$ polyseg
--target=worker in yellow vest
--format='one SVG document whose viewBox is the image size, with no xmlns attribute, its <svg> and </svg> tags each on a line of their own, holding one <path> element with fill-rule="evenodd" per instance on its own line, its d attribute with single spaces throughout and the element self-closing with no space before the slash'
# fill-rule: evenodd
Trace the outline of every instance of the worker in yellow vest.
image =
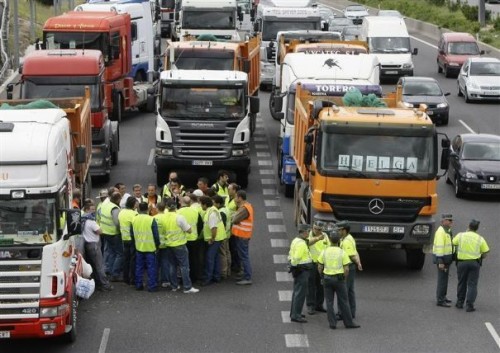
<svg viewBox="0 0 500 353">
<path fill-rule="evenodd" d="M 121 210 L 118 216 L 120 227 L 121 236 L 123 244 L 123 279 L 126 284 L 133 285 L 135 284 L 135 245 L 131 237 L 132 222 L 137 214 L 137 210 L 139 203 L 134 196 L 129 196 L 125 203 L 125 208 Z"/>
<path fill-rule="evenodd" d="M 321 312 L 326 312 L 326 311 L 323 305 L 324 299 L 324 292 L 323 287 L 318 269 L 318 258 L 321 252 L 330 245 L 329 243 L 328 236 L 324 231 L 325 223 L 320 221 L 315 221 L 312 229 L 309 233 L 308 238 L 308 244 L 311 257 L 314 265 L 310 272 L 308 283 L 308 289 L 306 299 L 307 310 L 309 315 L 313 315 L 316 311 Z"/>
<path fill-rule="evenodd" d="M 357 328 L 361 327 L 353 321 L 348 300 L 346 278 L 350 275 L 349 264 L 351 261 L 346 251 L 340 248 L 338 245 L 341 238 L 340 229 L 332 229 L 329 234 L 330 246 L 323 250 L 318 259 L 318 269 L 323 277 L 325 297 L 326 301 L 328 322 L 331 329 L 336 329 L 337 321 L 333 304 L 336 293 L 339 307 L 342 313 L 342 319 L 346 328 Z"/>
<path fill-rule="evenodd" d="M 105 244 L 104 251 L 104 257 L 106 272 L 111 274 L 110 281 L 115 282 L 122 281 L 123 259 L 123 245 L 120 233 L 120 227 L 118 217 L 120 210 L 119 204 L 121 199 L 121 194 L 118 192 L 114 192 L 110 197 L 109 202 L 104 202 L 100 210 L 100 225 L 102 232 L 102 238 Z"/>
<path fill-rule="evenodd" d="M 184 185 L 181 184 L 180 180 L 176 171 L 170 171 L 169 176 L 168 182 L 163 186 L 162 191 L 162 197 L 165 198 L 171 198 L 173 197 L 172 190 L 174 189 L 178 189 L 179 191 L 180 196 L 184 196 L 186 191 Z"/>
<path fill-rule="evenodd" d="M 231 233 L 235 240 L 237 255 L 243 269 L 243 276 L 239 278 L 236 284 L 239 285 L 252 285 L 252 269 L 249 254 L 249 244 L 253 235 L 254 219 L 254 212 L 253 207 L 247 200 L 247 193 L 243 190 L 238 190 L 235 197 L 235 201 L 238 207 L 232 218 L 232 224 Z"/>
<path fill-rule="evenodd" d="M 446 297 L 447 293 L 449 273 L 449 267 L 453 260 L 452 231 L 451 229 L 453 221 L 453 216 L 450 214 L 443 214 L 441 218 L 441 225 L 435 233 L 433 247 L 433 260 L 434 264 L 437 264 L 437 269 L 438 273 L 436 294 L 437 300 L 437 306 L 446 307 L 451 307 L 451 301 Z"/>
<path fill-rule="evenodd" d="M 213 203 L 213 200 L 207 196 L 203 196 L 199 198 L 201 206 L 205 213 L 203 221 L 204 221 L 203 234 L 206 245 L 205 260 L 205 267 L 204 280 L 202 284 L 204 286 L 220 282 L 221 278 L 220 267 L 220 260 L 219 249 L 226 236 L 226 232 L 220 213 Z"/>
<path fill-rule="evenodd" d="M 189 257 L 190 277 L 192 284 L 203 279 L 203 261 L 204 243 L 203 239 L 199 239 L 203 226 L 203 221 L 199 211 L 201 210 L 201 206 L 192 206 L 191 196 L 185 196 L 181 197 L 180 202 L 181 206 L 177 213 L 183 216 L 190 225 L 191 227 L 191 233 L 187 233 L 187 241 L 186 245 L 188 249 Z"/>
<path fill-rule="evenodd" d="M 306 240 L 307 240 L 311 227 L 307 224 L 299 224 L 298 229 L 298 236 L 294 238 L 291 244 L 288 258 L 290 267 L 290 271 L 294 280 L 290 316 L 292 322 L 307 323 L 307 321 L 302 313 L 302 311 L 306 297 L 308 280 L 313 264 L 308 245 Z"/>
<path fill-rule="evenodd" d="M 166 246 L 166 252 L 169 265 L 171 290 L 176 291 L 180 289 L 177 278 L 177 268 L 179 268 L 181 273 L 184 293 L 196 293 L 200 291 L 193 286 L 189 274 L 189 265 L 188 250 L 186 245 L 187 241 L 187 234 L 191 233 L 191 226 L 184 217 L 176 212 L 177 204 L 175 200 L 170 198 L 166 200 L 165 205 L 167 211 L 161 219 L 162 225 L 162 232 L 161 236 Z"/>
<path fill-rule="evenodd" d="M 225 170 L 219 170 L 217 176 L 217 180 L 215 184 L 213 184 L 211 188 L 216 192 L 216 194 L 224 198 L 225 199 L 227 199 L 229 195 L 228 193 L 229 177 L 229 172 Z"/>
<path fill-rule="evenodd" d="M 490 249 L 484 238 L 477 232 L 480 222 L 476 219 L 471 220 L 467 231 L 458 234 L 452 239 L 452 244 L 456 246 L 457 258 L 457 266 L 458 282 L 456 307 L 462 310 L 465 300 L 466 306 L 466 311 L 471 312 L 475 311 L 474 305 L 477 295 L 477 287 L 480 269 L 483 260 L 486 256 Z"/>
<path fill-rule="evenodd" d="M 219 211 L 224 225 L 225 231 L 225 237 L 222 241 L 221 245 L 219 249 L 221 279 L 226 279 L 230 276 L 231 270 L 231 255 L 229 247 L 229 239 L 231 235 L 231 223 L 230 216 L 229 212 L 225 206 L 225 202 L 223 197 L 219 195 L 212 196 L 212 198 L 214 205 Z"/>
<path fill-rule="evenodd" d="M 144 270 L 146 270 L 148 279 L 147 288 L 149 292 L 156 292 L 158 288 L 156 252 L 160 243 L 157 224 L 155 219 L 148 214 L 149 206 L 147 202 L 141 202 L 139 205 L 138 215 L 135 216 L 132 225 L 131 236 L 134 240 L 136 251 L 135 285 L 136 290 L 144 290 L 143 277 Z"/>
<path fill-rule="evenodd" d="M 230 233 L 232 234 L 233 217 L 239 207 L 236 203 L 236 192 L 241 189 L 238 184 L 234 183 L 230 183 L 228 186 L 228 198 L 225 199 L 226 203 L 226 207 L 230 216 L 230 224 L 231 228 Z M 231 256 L 231 268 L 229 272 L 235 273 L 241 277 L 243 274 L 243 270 L 237 254 L 236 244 L 235 237 L 230 235 L 229 242 L 229 249 Z"/>
</svg>

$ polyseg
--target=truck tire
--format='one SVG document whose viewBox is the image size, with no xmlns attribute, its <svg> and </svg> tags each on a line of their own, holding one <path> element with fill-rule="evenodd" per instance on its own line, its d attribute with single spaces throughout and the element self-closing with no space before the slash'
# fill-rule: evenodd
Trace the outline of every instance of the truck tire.
<svg viewBox="0 0 500 353">
<path fill-rule="evenodd" d="M 78 299 L 76 294 L 76 290 L 75 288 L 76 284 L 73 284 L 73 288 L 71 298 L 71 304 L 69 320 L 68 324 L 72 326 L 71 330 L 63 335 L 63 340 L 68 343 L 72 343 L 76 341 L 77 335 L 77 317 Z"/>
<path fill-rule="evenodd" d="M 294 197 L 295 185 L 293 184 L 285 184 L 285 197 L 290 198 Z"/>
<path fill-rule="evenodd" d="M 111 116 L 111 121 L 116 121 L 120 123 L 122 119 L 123 107 L 123 102 L 121 94 L 119 92 L 115 92 L 114 96 L 113 97 L 113 108 Z"/>
<path fill-rule="evenodd" d="M 248 186 L 248 174 L 249 174 L 247 169 L 241 169 L 237 174 L 237 181 L 240 186 L 244 189 Z"/>
<path fill-rule="evenodd" d="M 257 115 L 255 114 L 249 114 L 250 133 L 250 136 L 253 136 L 255 132 L 256 127 L 256 123 Z"/>
<path fill-rule="evenodd" d="M 157 184 L 160 188 L 164 186 L 168 180 L 168 173 L 165 171 L 161 171 L 157 170 L 156 172 L 157 180 Z"/>
<path fill-rule="evenodd" d="M 276 113 L 274 109 L 274 94 L 273 90 L 270 94 L 269 103 L 269 108 L 271 116 L 273 119 L 279 121 L 280 119 L 278 118 Z"/>
<path fill-rule="evenodd" d="M 421 250 L 423 249 L 406 249 L 406 260 L 408 269 L 413 270 L 420 270 L 422 269 L 425 262 L 425 253 Z"/>
</svg>

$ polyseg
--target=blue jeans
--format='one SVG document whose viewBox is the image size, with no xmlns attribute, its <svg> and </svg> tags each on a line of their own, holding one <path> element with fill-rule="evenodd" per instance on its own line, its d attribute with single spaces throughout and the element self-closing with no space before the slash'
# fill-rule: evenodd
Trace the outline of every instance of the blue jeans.
<svg viewBox="0 0 500 353">
<path fill-rule="evenodd" d="M 156 256 L 154 252 L 142 252 L 136 251 L 136 257 L 135 280 L 135 285 L 138 289 L 143 287 L 143 279 L 144 269 L 148 270 L 147 271 L 148 280 L 147 287 L 149 291 L 157 289 L 158 285 L 157 280 L 157 271 Z"/>
<path fill-rule="evenodd" d="M 119 277 L 122 275 L 123 257 L 123 245 L 122 240 L 120 235 L 104 235 L 102 238 L 105 244 L 104 254 L 105 266 L 106 272 L 110 273 L 112 277 Z"/>
<path fill-rule="evenodd" d="M 220 258 L 219 249 L 222 243 L 221 241 L 215 241 L 211 244 L 206 243 L 207 245 L 205 260 L 205 276 L 204 281 L 214 281 L 218 282 L 221 278 L 220 263 Z"/>
<path fill-rule="evenodd" d="M 252 270 L 249 255 L 249 243 L 250 239 L 238 237 L 234 236 L 238 257 L 240 261 L 243 268 L 243 280 L 251 280 L 252 276 Z"/>
<path fill-rule="evenodd" d="M 170 267 L 167 248 L 161 248 L 159 249 L 159 253 L 160 259 L 159 257 L 160 267 L 160 278 L 162 283 L 171 283 L 170 278 Z"/>
<path fill-rule="evenodd" d="M 181 273 L 183 284 L 184 290 L 188 290 L 192 288 L 192 283 L 189 274 L 189 262 L 188 258 L 189 254 L 186 245 L 183 245 L 175 247 L 166 247 L 167 254 L 170 270 L 170 282 L 173 288 L 178 288 L 177 271 L 177 267 L 179 266 Z"/>
</svg>

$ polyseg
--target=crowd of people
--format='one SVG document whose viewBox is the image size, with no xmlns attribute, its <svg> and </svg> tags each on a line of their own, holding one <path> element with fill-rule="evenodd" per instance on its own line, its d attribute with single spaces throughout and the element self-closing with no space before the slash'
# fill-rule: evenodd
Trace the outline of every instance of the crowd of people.
<svg viewBox="0 0 500 353">
<path fill-rule="evenodd" d="M 170 172 L 168 180 L 159 193 L 155 184 L 149 184 L 144 194 L 140 184 L 133 185 L 131 195 L 127 192 L 125 184 L 119 183 L 112 187 L 100 191 L 97 204 L 91 199 L 84 200 L 81 206 L 77 197 L 72 207 L 78 208 L 82 206 L 82 244 L 79 249 L 91 266 L 97 290 L 108 291 L 114 289 L 110 282 L 124 282 L 138 290 L 158 291 L 160 287 L 174 292 L 182 289 L 184 293 L 196 293 L 200 290 L 193 285 L 207 286 L 235 276 L 237 285 L 252 285 L 252 270 L 249 254 L 249 243 L 252 236 L 254 215 L 252 206 L 247 200 L 247 193 L 234 183 L 229 183 L 229 172 L 222 170 L 218 172 L 217 182 L 210 187 L 206 177 L 198 178 L 197 189 L 188 189 L 183 186 L 176 171 Z M 146 272 L 147 281 L 143 278 Z"/>
</svg>

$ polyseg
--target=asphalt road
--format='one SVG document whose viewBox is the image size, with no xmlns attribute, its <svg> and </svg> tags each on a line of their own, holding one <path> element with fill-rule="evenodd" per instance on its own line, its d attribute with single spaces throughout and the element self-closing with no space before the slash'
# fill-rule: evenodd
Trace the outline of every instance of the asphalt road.
<svg viewBox="0 0 500 353">
<path fill-rule="evenodd" d="M 308 324 L 289 323 L 287 319 L 292 285 L 283 262 L 295 232 L 292 222 L 292 200 L 285 198 L 276 178 L 276 143 L 280 125 L 271 119 L 267 108 L 269 94 L 261 92 L 261 114 L 252 148 L 252 170 L 248 188 L 249 198 L 256 211 L 256 227 L 251 245 L 251 257 L 254 269 L 254 285 L 240 288 L 230 281 L 201 289 L 198 294 L 136 292 L 131 288 L 118 283 L 112 293 L 96 293 L 91 299 L 80 304 L 77 343 L 66 345 L 55 340 L 35 340 L 0 343 L 0 352 L 70 352 L 74 353 L 197 352 L 405 352 L 476 352 L 487 353 L 500 351 L 500 339 L 493 336 L 500 331 L 500 295 L 499 254 L 500 204 L 498 200 L 472 199 L 458 200 L 443 179 L 437 184 L 440 198 L 439 212 L 452 212 L 455 217 L 454 231 L 464 230 L 469 219 L 474 217 L 482 221 L 480 231 L 488 241 L 491 251 L 481 270 L 476 312 L 470 313 L 452 308 L 435 307 L 435 268 L 428 257 L 422 271 L 412 272 L 405 269 L 403 251 L 361 253 L 364 269 L 357 279 L 358 322 L 362 327 L 357 330 L 329 330 L 325 314 L 310 315 Z M 450 91 L 451 116 L 449 126 L 438 128 L 450 137 L 469 130 L 500 134 L 499 104 L 467 104 L 457 96 L 456 81 L 437 74 L 435 59 L 436 49 L 415 38 L 412 44 L 419 48 L 415 74 L 438 78 L 444 91 Z M 156 180 L 150 154 L 154 146 L 154 115 L 136 113 L 126 117 L 121 126 L 122 147 L 118 166 L 113 169 L 110 184 L 123 181 L 130 189 L 133 183 L 147 184 Z M 454 301 L 456 293 L 456 269 L 452 267 L 448 294 Z M 94 195 L 105 185 L 94 185 Z M 493 328 L 492 334 L 487 323 Z"/>
</svg>

